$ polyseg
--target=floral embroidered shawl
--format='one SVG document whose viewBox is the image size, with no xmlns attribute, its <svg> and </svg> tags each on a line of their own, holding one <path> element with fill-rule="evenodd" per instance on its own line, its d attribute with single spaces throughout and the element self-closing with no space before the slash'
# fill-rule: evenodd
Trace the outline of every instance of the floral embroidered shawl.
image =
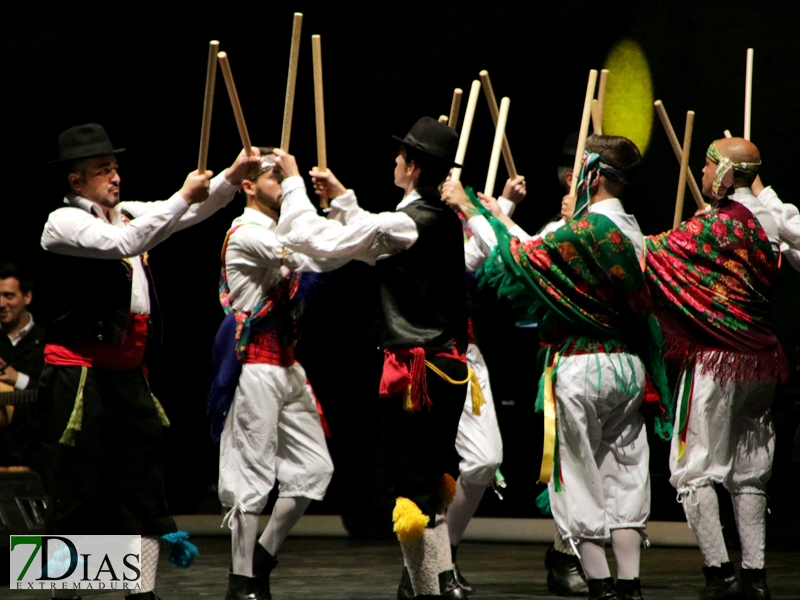
<svg viewBox="0 0 800 600">
<path fill-rule="evenodd" d="M 657 313 L 665 334 L 668 360 L 680 361 L 683 367 L 700 358 L 706 372 L 712 373 L 721 381 L 762 381 L 774 383 L 788 376 L 786 361 L 770 318 L 772 293 L 778 279 L 778 258 L 771 247 L 765 232 L 751 212 L 739 202 L 724 200 L 719 207 L 683 222 L 677 229 L 646 238 L 647 258 L 646 274 L 659 307 Z"/>
</svg>

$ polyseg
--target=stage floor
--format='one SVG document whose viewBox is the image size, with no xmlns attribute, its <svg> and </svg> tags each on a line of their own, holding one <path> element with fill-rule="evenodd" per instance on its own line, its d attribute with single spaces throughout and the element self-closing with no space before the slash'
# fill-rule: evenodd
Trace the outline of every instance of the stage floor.
<svg viewBox="0 0 800 600">
<path fill-rule="evenodd" d="M 273 600 L 394 600 L 403 561 L 398 544 L 391 541 L 356 541 L 344 539 L 295 537 L 287 539 L 279 555 L 280 563 L 272 575 Z M 543 561 L 546 545 L 463 542 L 459 550 L 459 563 L 464 574 L 476 588 L 475 600 L 532 600 L 556 597 L 547 593 Z M 156 591 L 162 600 L 194 600 L 205 598 L 224 599 L 226 585 L 226 575 L 230 561 L 229 540 L 223 537 L 195 537 L 201 553 L 192 569 L 179 569 L 169 564 L 162 555 Z M 651 548 L 642 553 L 643 595 L 646 600 L 696 600 L 702 587 L 701 558 L 698 549 Z M 769 583 L 774 600 L 800 599 L 800 553 L 770 553 L 767 558 Z M 11 590 L 0 590 L 0 597 L 15 600 L 43 600 L 50 597 L 49 593 Z M 83 597 L 101 600 L 123 597 L 119 592 L 89 592 Z"/>
</svg>

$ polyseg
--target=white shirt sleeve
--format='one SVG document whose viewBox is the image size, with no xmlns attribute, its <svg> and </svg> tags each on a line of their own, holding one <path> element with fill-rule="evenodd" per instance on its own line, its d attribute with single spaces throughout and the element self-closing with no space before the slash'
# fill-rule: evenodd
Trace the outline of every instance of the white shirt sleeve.
<svg viewBox="0 0 800 600">
<path fill-rule="evenodd" d="M 516 205 L 514 202 L 501 196 L 497 200 L 499 206 L 502 212 L 509 217 L 513 215 Z"/>
<path fill-rule="evenodd" d="M 465 244 L 465 261 L 467 269 L 472 271 L 476 270 L 483 264 L 497 244 L 497 239 L 494 230 L 485 217 L 481 215 L 475 215 L 468 220 L 467 224 L 472 234 L 472 236 L 467 244 Z M 518 238 L 523 242 L 534 239 L 517 224 L 508 230 L 511 235 Z"/>
<path fill-rule="evenodd" d="M 17 379 L 14 385 L 15 389 L 22 390 L 26 389 L 30 381 L 30 377 L 26 374 L 18 371 L 17 374 Z"/>
<path fill-rule="evenodd" d="M 58 254 L 81 257 L 108 259 L 127 258 L 137 256 L 151 249 L 170 235 L 176 223 L 187 211 L 188 207 L 184 199 L 177 193 L 167 200 L 155 203 L 153 207 L 139 217 L 132 219 L 125 227 L 117 227 L 77 207 L 63 207 L 50 214 L 41 237 L 41 245 L 45 250 Z"/>
<path fill-rule="evenodd" d="M 354 223 L 346 225 L 335 219 L 327 219 L 319 216 L 307 196 L 304 182 L 300 176 L 286 178 L 282 183 L 283 202 L 277 228 L 277 240 L 292 250 L 314 259 L 331 258 L 356 259 L 370 264 L 411 247 L 419 237 L 414 220 L 403 212 L 370 213 L 364 210 Z"/>
<path fill-rule="evenodd" d="M 262 267 L 272 267 L 278 269 L 283 265 L 290 269 L 308 272 L 321 272 L 333 270 L 347 263 L 349 259 L 345 258 L 324 258 L 314 259 L 305 255 L 286 249 L 277 239 L 275 231 L 264 227 L 241 227 L 231 236 L 226 257 L 231 263 L 235 261 L 237 256 L 241 256 L 247 264 Z"/>
<path fill-rule="evenodd" d="M 778 227 L 780 241 L 792 249 L 800 250 L 800 212 L 794 204 L 782 202 L 774 191 L 771 186 L 767 186 L 757 198 L 762 205 L 765 206 L 773 217 Z"/>
<path fill-rule="evenodd" d="M 232 201 L 238 188 L 225 180 L 225 170 L 210 181 L 209 196 L 205 201 L 192 204 L 172 229 L 173 232 L 185 229 L 204 220 Z M 135 218 L 140 218 L 159 205 L 159 201 L 154 202 L 122 201 L 119 209 L 126 211 Z"/>
<path fill-rule="evenodd" d="M 354 224 L 363 219 L 367 218 L 373 214 L 361 208 L 358 204 L 355 194 L 352 190 L 348 189 L 345 193 L 338 196 L 331 201 L 330 209 L 327 214 L 327 218 L 335 220 L 345 225 Z"/>
</svg>

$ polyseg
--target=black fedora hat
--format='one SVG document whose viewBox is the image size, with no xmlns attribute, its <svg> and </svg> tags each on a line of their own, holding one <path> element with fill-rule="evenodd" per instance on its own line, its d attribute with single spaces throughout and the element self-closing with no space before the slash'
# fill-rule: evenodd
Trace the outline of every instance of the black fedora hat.
<svg viewBox="0 0 800 600">
<path fill-rule="evenodd" d="M 114 149 L 104 128 L 98 124 L 90 123 L 69 128 L 60 134 L 58 141 L 59 156 L 57 160 L 51 161 L 51 164 L 88 158 L 118 154 L 125 151 L 126 148 Z"/>
<path fill-rule="evenodd" d="M 405 137 L 391 136 L 394 140 L 400 141 L 404 145 L 416 151 L 422 152 L 451 164 L 459 169 L 463 166 L 454 162 L 458 145 L 459 136 L 457 132 L 450 127 L 439 122 L 435 119 L 430 117 L 421 117 L 412 127 Z"/>
</svg>

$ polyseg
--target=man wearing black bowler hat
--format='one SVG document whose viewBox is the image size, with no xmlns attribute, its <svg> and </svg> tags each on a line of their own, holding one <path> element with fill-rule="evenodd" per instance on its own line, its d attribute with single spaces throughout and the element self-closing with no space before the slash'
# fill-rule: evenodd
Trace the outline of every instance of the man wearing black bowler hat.
<svg viewBox="0 0 800 600">
<path fill-rule="evenodd" d="M 142 535 L 141 580 L 132 600 L 153 600 L 160 535 L 174 545 L 181 545 L 165 502 L 162 427 L 169 424 L 164 411 L 150 391 L 142 363 L 150 326 L 151 306 L 157 309 L 146 253 L 173 232 L 199 222 L 232 200 L 236 188 L 259 158 L 240 155 L 229 169 L 212 180 L 210 171 L 189 173 L 181 190 L 163 202 L 120 202 L 120 179 L 116 156 L 125 150 L 114 148 L 101 125 L 87 124 L 68 129 L 59 136 L 59 158 L 53 163 L 63 167 L 68 186 L 64 205 L 50 214 L 41 238 L 48 278 L 44 278 L 47 333 L 38 406 L 45 451 L 45 483 L 49 499 L 46 526 L 49 534 L 119 534 Z M 74 598 L 66 589 L 53 597 Z"/>
<path fill-rule="evenodd" d="M 294 157 L 276 149 L 276 175 L 281 181 L 284 200 L 277 229 L 278 239 L 290 249 L 315 258 L 346 257 L 373 264 L 378 271 L 381 315 L 377 318 L 385 363 L 379 392 L 386 404 L 385 440 L 395 503 L 393 514 L 394 527 L 403 551 L 406 567 L 403 586 L 411 586 L 413 597 L 458 600 L 466 597 L 454 577 L 444 510 L 456 492 L 453 476 L 457 468 L 455 438 L 463 406 L 468 374 L 465 352 L 467 347 L 467 307 L 463 237 L 460 220 L 440 199 L 438 188 L 453 165 L 459 135 L 433 118 L 422 117 L 404 138 L 394 137 L 401 145 L 395 161 L 394 183 L 404 190 L 404 198 L 393 212 L 371 213 L 359 208 L 354 192 L 344 188 L 331 172 L 311 172 L 317 191 L 333 199 L 328 220 L 320 217 L 308 199 Z"/>
</svg>

